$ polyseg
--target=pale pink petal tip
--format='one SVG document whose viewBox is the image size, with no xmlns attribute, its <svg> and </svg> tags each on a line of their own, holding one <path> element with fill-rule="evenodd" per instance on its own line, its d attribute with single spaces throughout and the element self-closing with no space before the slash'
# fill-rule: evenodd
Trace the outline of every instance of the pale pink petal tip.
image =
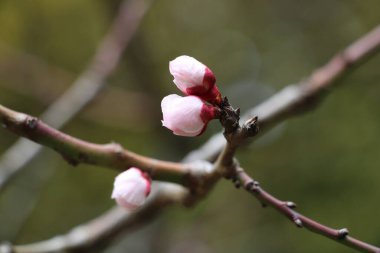
<svg viewBox="0 0 380 253">
<path fill-rule="evenodd" d="M 169 62 L 169 72 L 173 75 L 174 79 L 173 81 L 180 90 L 186 94 L 188 88 L 193 88 L 197 86 L 204 86 L 203 80 L 206 73 L 206 66 L 194 58 L 189 56 L 184 55 L 179 57 Z"/>
<path fill-rule="evenodd" d="M 173 81 L 177 88 L 181 90 L 185 95 L 192 95 L 197 96 L 206 101 L 212 104 L 221 104 L 221 95 L 216 85 L 216 80 L 215 76 L 211 70 L 205 65 L 194 58 L 186 55 L 182 55 L 169 62 L 169 71 L 174 77 Z"/>
</svg>

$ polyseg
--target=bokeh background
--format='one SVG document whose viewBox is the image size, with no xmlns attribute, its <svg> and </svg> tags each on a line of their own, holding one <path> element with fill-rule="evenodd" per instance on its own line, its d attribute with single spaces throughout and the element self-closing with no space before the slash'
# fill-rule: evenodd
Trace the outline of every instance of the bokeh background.
<svg viewBox="0 0 380 253">
<path fill-rule="evenodd" d="M 300 81 L 342 48 L 380 23 L 380 2 L 376 0 L 325 0 L 313 1 L 291 0 L 236 0 L 200 0 L 184 1 L 156 0 L 147 13 L 116 71 L 112 74 L 104 91 L 65 127 L 63 131 L 86 140 L 99 143 L 115 141 L 136 152 L 153 157 L 178 161 L 190 150 L 199 146 L 212 134 L 221 130 L 215 121 L 203 136 L 195 138 L 176 137 L 161 126 L 160 100 L 169 93 L 178 93 L 168 71 L 168 61 L 182 54 L 192 55 L 206 64 L 215 72 L 222 93 L 228 96 L 233 105 L 246 109 L 263 101 L 286 85 Z M 380 163 L 380 55 L 367 62 L 341 81 L 339 85 L 316 110 L 302 117 L 290 120 L 273 130 L 258 142 L 238 153 L 242 165 L 267 189 L 279 198 L 296 202 L 301 212 L 332 227 L 348 227 L 353 235 L 371 243 L 380 245 L 379 197 Z M 0 103 L 13 109 L 36 115 L 41 114 L 72 82 L 85 68 L 116 13 L 120 1 L 90 0 L 70 0 L 60 1 L 38 0 L 0 0 Z M 264 209 L 247 193 L 237 190 L 228 182 L 221 182 L 209 196 L 195 208 L 190 210 L 177 206 L 170 209 L 149 225 L 121 237 L 105 252 L 237 252 L 355 252 L 334 242 L 296 227 L 282 216 L 270 209 Z M 96 217 L 114 205 L 110 197 L 115 171 L 91 166 L 71 167 L 52 151 L 44 149 L 0 196 L 0 240 L 20 244 L 45 239 L 67 231 L 74 226 Z M 4 151 L 18 138 L 3 129 L 0 133 L 0 152 Z"/>
</svg>

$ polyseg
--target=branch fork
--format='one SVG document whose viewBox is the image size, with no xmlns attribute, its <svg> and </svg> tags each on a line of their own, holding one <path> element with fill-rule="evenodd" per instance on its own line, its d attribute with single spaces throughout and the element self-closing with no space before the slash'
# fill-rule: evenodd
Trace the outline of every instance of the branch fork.
<svg viewBox="0 0 380 253">
<path fill-rule="evenodd" d="M 240 145 L 243 140 L 249 137 L 251 137 L 257 134 L 259 130 L 258 121 L 258 117 L 256 116 L 247 120 L 241 127 L 240 124 L 240 108 L 235 109 L 231 105 L 227 97 L 224 98 L 219 108 L 220 112 L 219 113 L 219 118 L 220 122 L 224 129 L 223 133 L 228 143 L 237 143 L 234 145 Z"/>
<path fill-rule="evenodd" d="M 236 169 L 239 165 L 237 160 L 234 157 L 235 153 L 237 149 L 248 137 L 252 137 L 256 135 L 259 131 L 258 122 L 258 117 L 256 116 L 247 120 L 242 127 L 239 122 L 240 120 L 240 109 L 238 108 L 236 109 L 231 106 L 227 97 L 225 97 L 220 105 L 220 116 L 219 120 L 224 129 L 223 134 L 227 142 L 226 146 L 217 159 L 214 165 L 215 169 L 218 173 L 226 178 L 236 178 Z"/>
</svg>

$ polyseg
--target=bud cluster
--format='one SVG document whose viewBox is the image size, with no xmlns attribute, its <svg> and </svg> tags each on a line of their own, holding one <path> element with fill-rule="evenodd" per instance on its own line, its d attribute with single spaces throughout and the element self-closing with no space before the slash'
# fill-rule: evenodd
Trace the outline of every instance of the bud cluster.
<svg viewBox="0 0 380 253">
<path fill-rule="evenodd" d="M 186 56 L 180 56 L 169 63 L 169 69 L 174 78 L 173 82 L 186 96 L 184 97 L 174 94 L 169 95 L 163 98 L 161 105 L 163 116 L 162 124 L 169 129 L 176 135 L 185 136 L 197 136 L 203 133 L 206 128 L 209 121 L 219 117 L 222 100 L 221 95 L 216 85 L 216 80 L 212 71 L 206 66 L 192 57 Z M 114 187 L 111 198 L 115 200 L 117 204 L 129 210 L 133 210 L 143 205 L 150 192 L 151 186 L 151 179 L 149 175 L 137 168 L 133 167 L 115 177 Z"/>
<path fill-rule="evenodd" d="M 206 128 L 209 121 L 219 116 L 218 108 L 222 102 L 222 97 L 216 85 L 216 78 L 212 71 L 202 63 L 192 57 L 183 55 L 178 57 L 169 63 L 169 70 L 174 78 L 173 82 L 187 97 L 183 97 L 173 94 L 169 95 L 163 98 L 161 105 L 163 116 L 162 124 L 169 129 L 176 135 L 185 136 L 197 136 L 203 133 Z"/>
</svg>

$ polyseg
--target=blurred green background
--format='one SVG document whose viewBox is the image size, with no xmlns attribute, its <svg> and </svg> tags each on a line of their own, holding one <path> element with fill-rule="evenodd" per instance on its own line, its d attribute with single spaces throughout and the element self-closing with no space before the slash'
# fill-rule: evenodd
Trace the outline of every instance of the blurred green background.
<svg viewBox="0 0 380 253">
<path fill-rule="evenodd" d="M 67 133 L 96 143 L 105 143 L 113 140 L 136 152 L 153 157 L 178 161 L 190 150 L 199 146 L 211 135 L 221 130 L 217 122 L 212 123 L 204 135 L 195 139 L 175 136 L 161 126 L 160 100 L 169 93 L 178 93 L 168 71 L 168 61 L 182 54 L 191 55 L 208 65 L 216 74 L 220 91 L 229 97 L 232 104 L 246 109 L 259 103 L 286 85 L 298 82 L 324 63 L 335 53 L 380 23 L 380 2 L 376 0 L 328 0 L 312 1 L 292 0 L 182 1 L 156 0 L 145 17 L 140 28 L 124 55 L 120 65 L 110 78 L 107 88 L 62 130 Z M 238 154 L 241 163 L 270 192 L 282 199 L 295 201 L 302 213 L 330 226 L 338 228 L 348 227 L 353 236 L 380 246 L 379 196 L 380 162 L 380 70 L 380 56 L 376 56 L 346 77 L 318 109 L 302 117 L 291 120 L 272 131 L 259 141 Z M 38 116 L 66 89 L 85 67 L 111 22 L 120 2 L 100 0 L 62 1 L 36 0 L 0 0 L 0 103 L 13 109 Z M 284 252 L 355 252 L 334 242 L 296 227 L 270 208 L 264 209 L 247 193 L 237 190 L 228 182 L 221 182 L 209 196 L 194 209 L 188 210 L 181 207 L 171 208 L 151 224 L 130 235 L 124 236 L 104 252 Z M 0 240 L 20 244 L 45 239 L 57 234 L 67 232 L 71 227 L 96 217 L 115 204 L 110 198 L 115 171 L 89 166 L 71 167 L 52 151 L 44 149 L 0 196 Z M 0 152 L 5 151 L 17 138 L 3 129 L 0 133 Z"/>
</svg>

